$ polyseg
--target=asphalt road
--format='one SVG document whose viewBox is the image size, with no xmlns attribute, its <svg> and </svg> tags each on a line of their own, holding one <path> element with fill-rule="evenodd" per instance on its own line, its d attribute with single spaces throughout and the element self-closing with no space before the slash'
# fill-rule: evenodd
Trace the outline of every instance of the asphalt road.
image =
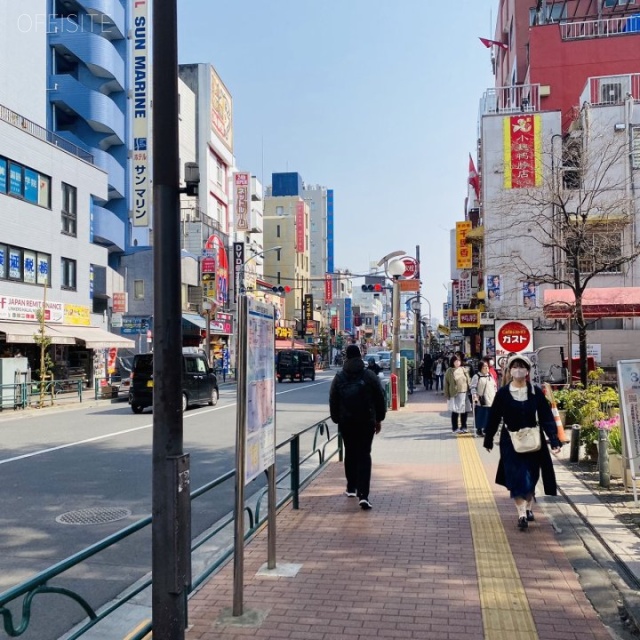
<svg viewBox="0 0 640 640">
<path fill-rule="evenodd" d="M 149 514 L 151 510 L 151 482 L 152 412 L 134 415 L 125 402 L 95 408 L 55 409 L 20 418 L 1 417 L 0 486 L 2 490 L 0 517 L 0 593 Z M 235 464 L 236 414 L 236 387 L 222 386 L 218 406 L 191 409 L 184 414 L 184 449 L 191 457 L 191 486 L 194 490 L 233 468 Z M 149 527 L 68 573 L 58 584 L 80 591 L 95 608 L 108 601 L 149 571 L 151 564 L 150 533 Z M 329 383 L 335 371 L 318 374 L 315 382 L 277 384 L 277 443 L 327 416 Z M 36 597 L 29 631 L 21 637 L 25 640 L 47 640 L 56 638 L 82 617 L 78 606 L 63 598 L 48 595 Z M 194 503 L 192 513 L 192 538 L 196 536 L 233 509 L 233 480 Z M 92 509 L 103 514 L 104 509 L 128 510 L 130 515 L 117 521 L 100 524 L 63 524 L 56 518 L 81 509 Z M 277 457 L 278 473 L 289 463 L 287 450 Z M 265 482 L 260 478 L 247 488 L 248 495 L 258 490 Z"/>
</svg>

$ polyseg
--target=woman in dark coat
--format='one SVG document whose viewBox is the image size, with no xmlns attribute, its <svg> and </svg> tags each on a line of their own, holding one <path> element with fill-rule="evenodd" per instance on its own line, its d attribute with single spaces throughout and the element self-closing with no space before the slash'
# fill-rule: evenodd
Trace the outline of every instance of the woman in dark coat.
<svg viewBox="0 0 640 640">
<path fill-rule="evenodd" d="M 505 486 L 514 500 L 518 513 L 518 527 L 522 530 L 526 530 L 529 522 L 534 520 L 532 508 L 536 486 L 542 472 L 545 495 L 557 495 L 557 486 L 551 456 L 544 436 L 547 435 L 553 452 L 557 453 L 561 447 L 554 418 L 550 406 L 539 387 L 532 385 L 527 379 L 532 364 L 526 356 L 515 354 L 508 359 L 506 368 L 511 381 L 498 390 L 491 408 L 483 446 L 489 451 L 492 451 L 494 437 L 502 420 L 504 424 L 499 440 L 500 456 L 496 478 L 496 483 Z M 536 425 L 536 418 L 541 431 L 542 446 L 539 451 L 527 453 L 517 453 L 514 449 L 509 433 Z"/>
</svg>

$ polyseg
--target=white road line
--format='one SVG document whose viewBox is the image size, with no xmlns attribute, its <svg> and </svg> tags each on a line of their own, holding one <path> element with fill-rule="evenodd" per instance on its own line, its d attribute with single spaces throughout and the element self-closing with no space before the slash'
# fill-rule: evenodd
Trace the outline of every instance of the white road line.
<svg viewBox="0 0 640 640">
<path fill-rule="evenodd" d="M 69 443 L 46 449 L 40 450 L 14 457 L 0 460 L 1 465 L 38 456 L 72 447 L 99 441 L 114 437 L 147 429 L 152 428 L 153 423 L 149 423 L 141 426 L 121 431 L 110 433 L 79 441 Z M 183 420 L 198 416 L 203 414 L 236 406 L 236 402 L 226 405 L 212 408 L 202 411 L 184 416 Z M 295 391 L 301 390 L 326 383 L 328 381 L 322 381 L 314 384 L 278 392 L 275 395 L 281 395 Z"/>
</svg>

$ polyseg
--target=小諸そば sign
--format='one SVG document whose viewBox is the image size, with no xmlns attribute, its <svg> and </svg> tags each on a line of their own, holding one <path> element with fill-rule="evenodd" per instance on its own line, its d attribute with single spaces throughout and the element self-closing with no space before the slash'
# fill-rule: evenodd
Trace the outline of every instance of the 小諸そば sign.
<svg viewBox="0 0 640 640">
<path fill-rule="evenodd" d="M 496 356 L 508 355 L 510 353 L 521 353 L 533 350 L 533 320 L 521 320 L 496 320 L 495 325 L 495 330 L 496 342 L 495 346 Z"/>
</svg>

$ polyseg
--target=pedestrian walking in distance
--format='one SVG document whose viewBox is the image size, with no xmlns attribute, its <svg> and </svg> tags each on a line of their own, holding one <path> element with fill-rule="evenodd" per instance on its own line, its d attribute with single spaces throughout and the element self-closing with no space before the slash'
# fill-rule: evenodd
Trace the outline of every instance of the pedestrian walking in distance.
<svg viewBox="0 0 640 640">
<path fill-rule="evenodd" d="M 447 370 L 444 379 L 444 394 L 448 403 L 448 408 L 451 412 L 452 433 L 467 434 L 467 413 L 471 411 L 470 392 L 470 377 L 466 367 L 462 366 L 462 361 L 460 355 L 453 355 L 450 361 L 450 366 Z"/>
<path fill-rule="evenodd" d="M 497 390 L 496 384 L 490 372 L 489 365 L 486 361 L 480 360 L 478 371 L 472 378 L 471 383 L 471 392 L 474 409 L 474 420 L 477 436 L 483 436 L 488 421 L 489 411 L 495 397 Z"/>
<path fill-rule="evenodd" d="M 495 483 L 505 486 L 514 500 L 518 514 L 518 526 L 520 530 L 527 530 L 529 522 L 535 519 L 532 509 L 535 493 L 535 488 L 542 472 L 543 487 L 546 495 L 557 495 L 556 479 L 550 452 L 544 436 L 548 436 L 553 453 L 559 452 L 561 447 L 557 434 L 557 429 L 550 405 L 543 394 L 542 389 L 532 384 L 527 378 L 531 369 L 531 362 L 526 356 L 514 354 L 508 359 L 506 369 L 509 380 L 497 393 L 491 407 L 483 446 L 490 452 L 493 447 L 493 440 L 501 421 L 505 421 L 499 439 L 500 458 Z M 515 449 L 510 433 L 537 426 L 540 437 L 539 450 L 519 454 Z"/>
<path fill-rule="evenodd" d="M 369 496 L 372 463 L 371 458 L 371 451 L 374 435 L 380 432 L 382 423 L 386 414 L 386 401 L 379 378 L 372 370 L 366 369 L 358 345 L 349 345 L 346 350 L 346 360 L 341 371 L 337 373 L 332 382 L 329 395 L 330 415 L 333 422 L 337 424 L 345 447 L 344 465 L 347 485 L 345 495 L 349 497 L 358 497 L 360 508 L 367 510 L 372 508 Z"/>
</svg>

